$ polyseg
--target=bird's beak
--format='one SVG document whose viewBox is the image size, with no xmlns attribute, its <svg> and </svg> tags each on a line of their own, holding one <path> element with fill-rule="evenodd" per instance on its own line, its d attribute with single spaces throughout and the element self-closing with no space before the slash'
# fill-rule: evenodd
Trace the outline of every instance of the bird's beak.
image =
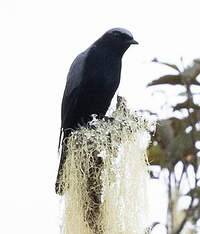
<svg viewBox="0 0 200 234">
<path fill-rule="evenodd" d="M 133 39 L 131 41 L 130 39 L 130 44 L 140 44 L 138 42 Z"/>
</svg>

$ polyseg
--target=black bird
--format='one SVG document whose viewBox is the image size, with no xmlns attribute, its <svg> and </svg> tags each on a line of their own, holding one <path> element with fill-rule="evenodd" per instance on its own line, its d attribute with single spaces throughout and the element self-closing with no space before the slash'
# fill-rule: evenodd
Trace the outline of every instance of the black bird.
<svg viewBox="0 0 200 234">
<path fill-rule="evenodd" d="M 91 115 L 96 114 L 100 118 L 104 117 L 110 105 L 112 99 L 120 83 L 121 63 L 122 56 L 131 44 L 138 44 L 134 39 L 132 35 L 128 30 L 121 28 L 113 28 L 107 32 L 95 42 L 85 51 L 76 57 L 76 58 L 72 64 L 68 74 L 62 102 L 61 117 L 61 134 L 63 136 L 61 140 L 63 145 L 63 140 L 68 136 L 72 129 L 76 129 L 80 125 L 86 124 L 87 122 L 91 120 Z M 59 180 L 62 174 L 63 165 L 67 156 L 63 152 L 63 148 L 62 146 L 61 156 L 56 185 L 56 193 L 62 194 L 63 189 L 59 188 Z"/>
</svg>

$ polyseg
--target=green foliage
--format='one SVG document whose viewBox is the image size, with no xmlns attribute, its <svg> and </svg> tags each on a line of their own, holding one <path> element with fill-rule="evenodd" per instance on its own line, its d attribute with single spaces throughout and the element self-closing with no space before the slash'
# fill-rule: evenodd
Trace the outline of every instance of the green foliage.
<svg viewBox="0 0 200 234">
<path fill-rule="evenodd" d="M 173 69 L 178 74 L 168 74 L 160 77 L 152 81 L 148 86 L 167 85 L 173 86 L 178 85 L 182 86 L 185 90 L 181 93 L 177 93 L 177 97 L 185 97 L 184 101 L 172 106 L 173 111 L 179 112 L 179 117 L 183 112 L 188 114 L 179 118 L 173 117 L 159 120 L 156 133 L 153 137 L 153 143 L 150 147 L 148 153 L 149 162 L 153 165 L 159 165 L 163 168 L 167 168 L 169 172 L 168 185 L 168 217 L 169 219 L 166 225 L 169 233 L 172 234 L 177 234 L 181 233 L 187 221 L 189 221 L 194 225 L 200 217 L 200 189 L 199 185 L 200 179 L 198 175 L 198 169 L 200 168 L 198 156 L 197 157 L 198 149 L 195 147 L 196 141 L 200 141 L 200 131 L 197 127 L 197 123 L 200 124 L 200 102 L 195 102 L 195 100 L 200 100 L 200 92 L 194 93 L 192 91 L 192 87 L 195 86 L 199 89 L 200 83 L 198 78 L 200 74 L 200 59 L 195 59 L 192 64 L 182 69 L 180 69 L 177 65 L 158 61 L 156 58 L 153 62 L 167 66 Z M 185 212 L 185 217 L 177 226 L 176 219 L 177 214 L 175 211 L 178 199 L 173 200 L 173 188 L 180 198 L 180 191 L 184 173 L 189 184 L 190 184 L 187 169 L 189 165 L 192 166 L 194 173 L 193 181 L 195 182 L 193 187 L 190 186 L 190 191 L 186 194 L 191 197 L 190 205 Z M 176 179 L 175 172 L 175 167 L 179 161 L 183 164 L 182 174 L 179 180 Z"/>
<path fill-rule="evenodd" d="M 157 131 L 154 137 L 154 141 L 158 142 L 158 146 L 155 148 L 155 146 L 150 146 L 155 149 L 149 148 L 149 159 L 150 163 L 155 164 L 160 164 L 160 166 L 172 169 L 178 161 L 182 161 L 184 164 L 187 160 L 186 159 L 188 155 L 193 155 L 197 152 L 194 146 L 194 139 L 199 141 L 199 132 L 193 130 L 190 134 L 185 131 L 190 126 L 194 128 L 193 124 L 194 125 L 200 121 L 200 108 L 199 103 L 194 103 L 193 96 L 191 89 L 191 85 L 200 85 L 200 84 L 197 78 L 200 73 L 200 58 L 193 61 L 192 65 L 188 66 L 182 71 L 177 65 L 168 63 L 161 62 L 156 59 L 152 61 L 169 67 L 179 73 L 175 75 L 170 75 L 172 74 L 162 76 L 148 84 L 148 86 L 163 85 L 180 85 L 185 88 L 185 91 L 181 93 L 181 95 L 186 97 L 185 101 L 181 103 L 177 103 L 176 105 L 172 107 L 174 111 L 188 110 L 188 117 L 179 118 L 173 117 L 166 119 L 159 120 L 158 123 Z M 160 151 L 160 161 L 158 158 L 158 147 Z M 163 155 L 165 156 L 165 160 L 163 160 Z M 180 95 L 178 92 L 177 96 Z"/>
<path fill-rule="evenodd" d="M 181 85 L 182 83 L 181 76 L 179 75 L 165 75 L 161 77 L 160 78 L 155 80 L 148 84 L 148 86 L 157 85 L 167 84 L 172 85 Z"/>
<path fill-rule="evenodd" d="M 162 76 L 159 78 L 154 80 L 150 83 L 147 85 L 149 86 L 165 84 L 174 85 L 183 85 L 187 83 L 188 83 L 191 85 L 200 85 L 200 83 L 197 79 L 197 78 L 200 73 L 200 60 L 198 59 L 193 60 L 193 63 L 182 71 L 175 65 L 173 64 L 161 62 L 156 59 L 154 59 L 153 62 L 154 62 L 165 65 L 175 70 L 175 71 L 179 73 L 175 75 L 170 74 Z"/>
<path fill-rule="evenodd" d="M 157 146 L 151 146 L 148 151 L 148 160 L 151 165 L 161 165 L 163 168 L 164 164 L 164 152 L 162 148 L 161 149 L 160 145 L 155 145 Z"/>
</svg>

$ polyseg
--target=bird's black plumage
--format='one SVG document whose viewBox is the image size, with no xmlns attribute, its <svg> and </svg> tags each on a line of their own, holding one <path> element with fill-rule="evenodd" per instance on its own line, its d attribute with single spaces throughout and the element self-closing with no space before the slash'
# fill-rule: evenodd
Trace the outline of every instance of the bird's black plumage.
<svg viewBox="0 0 200 234">
<path fill-rule="evenodd" d="M 114 95 L 119 85 L 121 69 L 121 60 L 123 55 L 131 44 L 138 44 L 133 38 L 132 34 L 125 29 L 119 28 L 115 28 L 108 31 L 94 43 L 85 51 L 79 55 L 77 57 L 72 64 L 67 77 L 67 81 L 62 101 L 61 120 L 61 129 L 63 132 L 63 141 L 69 134 L 72 129 L 76 129 L 80 125 L 87 123 L 91 119 L 91 115 L 95 114 L 100 118 L 105 116 Z M 61 152 L 61 158 L 57 180 L 58 183 L 62 169 L 63 164 L 65 160 L 65 156 Z M 56 192 L 59 192 L 56 185 Z"/>
</svg>

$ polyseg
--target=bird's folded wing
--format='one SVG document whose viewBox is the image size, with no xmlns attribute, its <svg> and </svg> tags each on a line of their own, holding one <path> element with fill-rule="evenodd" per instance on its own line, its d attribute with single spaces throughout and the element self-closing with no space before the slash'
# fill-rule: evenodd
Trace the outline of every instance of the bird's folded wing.
<svg viewBox="0 0 200 234">
<path fill-rule="evenodd" d="M 65 89 L 62 102 L 61 119 L 62 121 L 61 128 L 64 129 L 70 126 L 71 118 L 73 115 L 73 111 L 75 110 L 77 101 L 79 97 L 80 93 L 80 89 L 79 88 L 84 76 L 84 69 L 87 56 L 88 52 L 88 50 L 86 50 L 86 51 L 77 56 L 70 68 L 67 78 L 67 80 Z"/>
</svg>

